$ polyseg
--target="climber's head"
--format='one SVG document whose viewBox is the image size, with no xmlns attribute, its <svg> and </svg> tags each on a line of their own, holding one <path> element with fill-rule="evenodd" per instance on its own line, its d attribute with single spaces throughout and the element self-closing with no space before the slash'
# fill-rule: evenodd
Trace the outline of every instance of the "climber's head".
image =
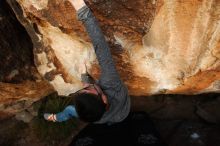
<svg viewBox="0 0 220 146">
<path fill-rule="evenodd" d="M 80 119 L 86 122 L 94 122 L 100 120 L 107 108 L 107 99 L 106 97 L 101 90 L 97 85 L 93 85 L 91 84 L 79 91 L 75 98 L 75 105 L 77 113 Z"/>
</svg>

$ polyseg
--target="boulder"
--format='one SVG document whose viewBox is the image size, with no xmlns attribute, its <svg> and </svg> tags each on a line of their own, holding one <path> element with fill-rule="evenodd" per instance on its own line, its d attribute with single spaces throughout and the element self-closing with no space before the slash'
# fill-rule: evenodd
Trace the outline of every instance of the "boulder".
<svg viewBox="0 0 220 146">
<path fill-rule="evenodd" d="M 35 66 L 33 56 L 33 45 L 29 36 L 23 26 L 19 22 L 16 18 L 14 13 L 9 5 L 4 1 L 0 1 L 0 54 L 0 120 L 7 118 L 14 115 L 19 112 L 23 112 L 27 109 L 31 109 L 33 103 L 37 101 L 54 92 L 55 92 L 54 88 L 44 79 L 41 76 L 38 72 Z M 36 112 L 30 111 L 30 113 L 35 113 L 32 115 L 36 116 Z"/>
<path fill-rule="evenodd" d="M 157 94 L 196 94 L 208 92 L 220 92 L 220 0 L 189 0 L 185 1 L 175 0 L 153 0 L 149 1 L 141 0 L 136 1 L 130 0 L 124 0 L 106 1 L 98 0 L 94 1 L 90 0 L 86 2 L 92 10 L 97 18 L 109 44 L 120 75 L 123 80 L 128 87 L 130 94 L 135 96 Z M 40 74 L 50 82 L 50 83 L 60 95 L 67 95 L 76 91 L 82 88 L 81 73 L 80 67 L 84 66 L 85 61 L 89 73 L 97 80 L 101 72 L 91 43 L 81 22 L 77 21 L 76 15 L 75 11 L 68 1 L 58 0 L 48 1 L 50 0 L 7 0 L 20 22 L 26 29 L 31 38 L 34 45 L 33 49 L 35 64 Z"/>
</svg>

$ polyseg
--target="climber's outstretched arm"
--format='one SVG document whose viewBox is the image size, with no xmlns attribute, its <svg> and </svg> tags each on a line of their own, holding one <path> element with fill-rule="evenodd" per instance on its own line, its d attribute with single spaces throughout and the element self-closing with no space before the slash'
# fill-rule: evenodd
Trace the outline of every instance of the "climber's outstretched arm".
<svg viewBox="0 0 220 146">
<path fill-rule="evenodd" d="M 118 87 L 118 83 L 121 83 L 121 81 L 116 69 L 110 50 L 109 46 L 108 45 L 96 19 L 91 11 L 86 5 L 84 1 L 85 0 L 69 0 L 72 4 L 76 10 L 78 15 L 78 19 L 83 22 L 84 25 L 91 40 L 94 47 L 95 51 L 99 64 L 101 68 L 101 76 L 100 81 L 99 79 L 101 85 L 106 86 L 106 88 L 111 88 L 108 86 L 112 86 L 113 85 Z"/>
<path fill-rule="evenodd" d="M 92 12 L 86 5 L 83 0 L 69 0 L 73 5 L 77 11 L 78 17 L 79 20 L 82 21 L 92 42 L 101 70 L 101 75 L 99 79 L 98 85 L 100 86 L 102 90 L 107 96 L 108 100 L 110 103 L 110 107 L 109 109 L 99 122 L 99 123 L 114 122 L 120 122 L 125 119 L 128 115 L 130 111 L 130 99 L 127 88 L 126 87 L 120 78 L 113 60 L 108 43 L 107 43 L 99 25 L 98 22 L 92 13 Z"/>
</svg>

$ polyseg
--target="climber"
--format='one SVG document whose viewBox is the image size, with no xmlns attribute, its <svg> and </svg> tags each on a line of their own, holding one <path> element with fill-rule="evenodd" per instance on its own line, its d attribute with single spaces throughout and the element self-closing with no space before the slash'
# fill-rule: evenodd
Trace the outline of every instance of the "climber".
<svg viewBox="0 0 220 146">
<path fill-rule="evenodd" d="M 70 104 L 61 112 L 56 114 L 48 113 L 44 113 L 44 118 L 49 121 L 58 122 L 65 121 L 72 117 L 78 118 L 83 121 L 89 123 L 84 129 L 80 131 L 78 135 L 74 137 L 74 138 L 70 145 L 73 146 L 96 146 L 121 145 L 125 146 L 136 145 L 142 145 L 159 146 L 163 145 L 161 141 L 158 133 L 154 128 L 153 123 L 149 119 L 145 112 L 130 112 L 130 99 L 127 89 L 116 70 L 110 51 L 109 47 L 95 17 L 93 15 L 90 9 L 85 4 L 84 0 L 68 0 L 76 10 L 78 15 L 78 19 L 82 21 L 92 41 L 99 64 L 101 68 L 101 75 L 98 82 L 86 83 L 84 88 L 78 91 L 74 98 L 74 105 Z M 90 79 L 90 77 L 84 75 L 81 77 L 85 78 Z"/>
</svg>

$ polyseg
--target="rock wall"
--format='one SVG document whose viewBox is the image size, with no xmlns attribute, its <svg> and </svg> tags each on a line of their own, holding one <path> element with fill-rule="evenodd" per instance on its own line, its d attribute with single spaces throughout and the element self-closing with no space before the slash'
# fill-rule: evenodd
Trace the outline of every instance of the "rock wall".
<svg viewBox="0 0 220 146">
<path fill-rule="evenodd" d="M 55 91 L 54 89 L 48 82 L 44 80 L 38 72 L 34 64 L 33 53 L 33 45 L 29 36 L 23 26 L 20 24 L 10 6 L 4 1 L 0 1 L 0 63 L 0 120 L 6 118 L 15 114 L 16 113 L 22 112 L 27 109 L 32 109 L 31 105 L 35 102 Z"/>
<path fill-rule="evenodd" d="M 196 94 L 206 92 L 220 92 L 220 0 L 190 0 L 186 1 L 178 0 L 153 0 L 149 1 L 141 0 L 136 1 L 130 0 L 116 0 L 112 1 L 100 0 L 90 0 L 86 2 L 91 8 L 99 21 L 101 27 L 104 32 L 112 50 L 113 56 L 120 74 L 127 86 L 131 95 L 170 94 Z M 77 21 L 75 11 L 69 2 L 60 0 L 15 0 L 7 0 L 19 19 L 31 37 L 34 45 L 34 54 L 35 64 L 40 74 L 52 84 L 59 94 L 64 95 L 74 92 L 83 87 L 80 79 L 81 71 L 79 67 L 86 65 L 89 73 L 94 77 L 98 79 L 100 73 L 98 64 L 90 41 L 81 23 Z"/>
<path fill-rule="evenodd" d="M 0 34 L 1 32 L 0 39 L 0 81 L 3 82 L 12 83 L 17 83 L 21 82 L 26 79 L 28 79 L 32 80 L 36 79 L 36 70 L 34 66 L 33 55 L 32 50 L 33 46 L 30 38 L 24 28 L 19 22 L 16 18 L 12 10 L 9 5 L 5 2 L 1 1 L 0 4 Z"/>
</svg>

